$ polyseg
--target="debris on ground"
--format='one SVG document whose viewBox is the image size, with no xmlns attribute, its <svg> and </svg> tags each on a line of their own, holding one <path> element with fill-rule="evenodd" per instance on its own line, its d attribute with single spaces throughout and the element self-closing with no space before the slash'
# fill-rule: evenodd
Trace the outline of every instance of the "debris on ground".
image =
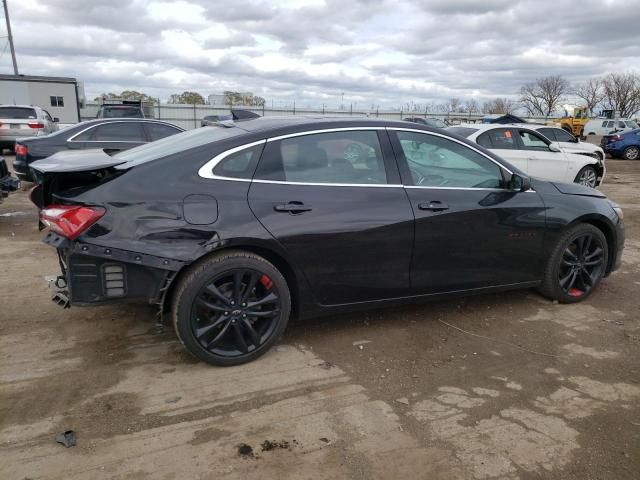
<svg viewBox="0 0 640 480">
<path fill-rule="evenodd" d="M 253 448 L 249 445 L 243 443 L 237 446 L 238 454 L 238 455 L 246 458 L 250 457 L 254 457 Z"/>
<path fill-rule="evenodd" d="M 330 440 L 329 439 L 325 437 L 321 437 L 319 440 L 324 443 L 330 443 Z"/>
<path fill-rule="evenodd" d="M 320 362 L 319 366 L 324 369 L 328 370 L 332 368 L 334 366 L 331 362 L 327 361 L 325 361 L 321 363 Z"/>
<path fill-rule="evenodd" d="M 76 441 L 75 432 L 72 430 L 68 430 L 55 436 L 55 441 L 62 444 L 67 448 L 72 447 L 76 445 Z"/>
<path fill-rule="evenodd" d="M 261 451 L 271 451 L 277 449 L 286 449 L 290 451 L 291 447 L 288 441 L 284 440 L 279 441 L 273 440 L 265 440 L 261 445 Z M 294 439 L 294 443 L 298 443 L 295 441 Z"/>
<path fill-rule="evenodd" d="M 354 346 L 361 346 L 365 344 L 372 343 L 371 341 L 367 340 L 358 340 L 360 341 L 355 341 L 351 344 Z"/>
<path fill-rule="evenodd" d="M 409 405 L 409 401 L 407 397 L 402 397 L 395 400 L 397 402 L 408 406 Z"/>
</svg>

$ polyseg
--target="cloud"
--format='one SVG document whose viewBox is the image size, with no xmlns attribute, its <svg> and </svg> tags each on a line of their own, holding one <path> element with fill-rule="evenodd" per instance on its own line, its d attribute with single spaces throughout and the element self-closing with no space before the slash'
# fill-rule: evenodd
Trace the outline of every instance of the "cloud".
<svg viewBox="0 0 640 480">
<path fill-rule="evenodd" d="M 515 96 L 521 85 L 543 75 L 561 74 L 574 83 L 613 71 L 640 70 L 640 55 L 636 30 L 624 27 L 640 8 L 640 0 L 536 0 L 373 0 L 355 1 L 333 0 L 235 0 L 231 2 L 200 0 L 24 0 L 10 3 L 15 42 L 21 74 L 73 76 L 83 81 L 89 98 L 105 91 L 136 89 L 165 99 L 172 93 L 195 89 L 205 95 L 230 90 L 250 91 L 269 99 L 338 105 L 344 93 L 344 102 L 390 105 L 412 101 L 424 104 L 449 98 Z M 0 58 L 0 72 L 11 72 L 11 60 L 6 52 Z"/>
</svg>

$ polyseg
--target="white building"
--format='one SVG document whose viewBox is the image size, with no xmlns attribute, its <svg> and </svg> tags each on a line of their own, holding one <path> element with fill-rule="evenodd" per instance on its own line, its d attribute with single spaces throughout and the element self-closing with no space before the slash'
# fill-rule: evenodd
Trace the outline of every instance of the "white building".
<svg viewBox="0 0 640 480">
<path fill-rule="evenodd" d="M 72 124 L 80 121 L 80 108 L 84 106 L 85 101 L 84 86 L 74 78 L 0 74 L 0 104 L 15 104 L 39 106 L 49 112 L 52 117 L 58 117 L 61 124 Z"/>
</svg>

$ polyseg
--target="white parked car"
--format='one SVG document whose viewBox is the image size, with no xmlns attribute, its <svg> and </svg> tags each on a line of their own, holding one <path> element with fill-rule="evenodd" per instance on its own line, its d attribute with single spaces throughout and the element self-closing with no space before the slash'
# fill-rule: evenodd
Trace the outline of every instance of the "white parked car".
<svg viewBox="0 0 640 480">
<path fill-rule="evenodd" d="M 605 157 L 605 152 L 600 146 L 587 142 L 583 142 L 562 128 L 539 125 L 528 125 L 525 127 L 533 129 L 540 133 L 553 142 L 558 144 L 564 152 L 569 153 L 585 155 L 604 161 Z"/>
<path fill-rule="evenodd" d="M 48 134 L 58 130 L 58 119 L 53 117 L 44 109 L 36 106 L 24 105 L 0 105 L 0 154 L 3 148 L 8 148 L 13 149 L 17 138 L 22 137 L 34 137 Z"/>
<path fill-rule="evenodd" d="M 464 124 L 459 126 L 449 128 L 446 130 L 464 137 L 486 148 L 525 172 L 530 176 L 545 180 L 570 183 L 574 182 L 594 188 L 602 183 L 605 175 L 605 167 L 602 161 L 587 155 L 567 153 L 556 143 L 552 142 L 544 136 L 528 126 L 516 125 L 487 124 L 483 125 L 473 124 Z"/>
<path fill-rule="evenodd" d="M 635 121 L 628 119 L 617 119 L 615 120 L 603 118 L 597 118 L 591 120 L 585 124 L 584 131 L 583 129 L 585 135 L 598 135 L 603 136 L 611 133 L 624 132 L 633 130 L 639 128 L 637 123 Z"/>
</svg>

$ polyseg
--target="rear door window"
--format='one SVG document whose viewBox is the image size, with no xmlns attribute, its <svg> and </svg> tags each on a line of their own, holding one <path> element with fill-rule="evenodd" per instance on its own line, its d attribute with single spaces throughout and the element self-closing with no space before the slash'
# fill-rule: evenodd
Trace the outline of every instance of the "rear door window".
<svg viewBox="0 0 640 480">
<path fill-rule="evenodd" d="M 477 143 L 486 148 L 491 149 L 517 149 L 518 147 L 516 140 L 511 129 L 494 129 L 486 132 L 479 136 Z"/>
<path fill-rule="evenodd" d="M 306 135 L 284 139 L 276 143 L 266 152 L 255 176 L 259 179 L 303 183 L 326 184 L 387 184 L 387 179 L 382 152 L 377 131 L 361 131 L 331 132 Z"/>
<path fill-rule="evenodd" d="M 94 128 L 90 138 L 91 141 L 114 142 L 146 142 L 146 137 L 141 124 L 137 122 L 114 122 L 101 125 Z"/>
<path fill-rule="evenodd" d="M 167 125 L 159 123 L 151 122 L 146 123 L 146 128 L 148 132 L 151 141 L 155 141 L 181 132 L 182 131 L 172 126 Z"/>
<path fill-rule="evenodd" d="M 19 120 L 36 119 L 37 115 L 35 109 L 26 107 L 0 107 L 0 118 L 5 119 L 21 119 Z"/>
</svg>

